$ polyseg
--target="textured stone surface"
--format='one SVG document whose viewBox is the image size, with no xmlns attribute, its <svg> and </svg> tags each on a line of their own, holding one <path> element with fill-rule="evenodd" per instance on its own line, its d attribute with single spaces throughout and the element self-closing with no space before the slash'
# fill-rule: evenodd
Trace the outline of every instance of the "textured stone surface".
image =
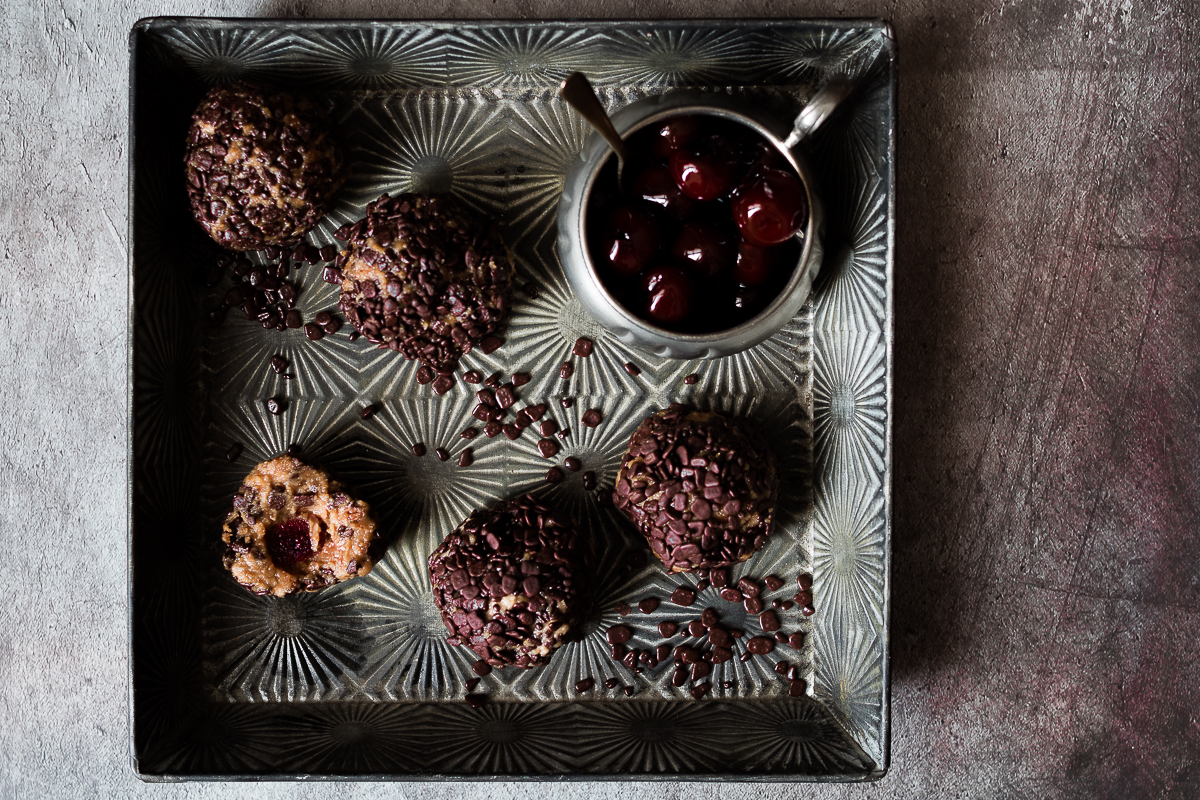
<svg viewBox="0 0 1200 800">
<path fill-rule="evenodd" d="M 893 681 L 892 771 L 874 786 L 772 787 L 782 797 L 1200 797 L 1200 479 L 1200 237 L 1200 147 L 1196 85 L 1200 16 L 1191 2 L 921 0 L 917 2 L 724 0 L 383 2 L 198 2 L 113 4 L 32 0 L 0 6 L 0 217 L 3 239 L 0 346 L 7 354 L 0 391 L 0 462 L 6 481 L 0 516 L 1 578 L 10 591 L 0 609 L 0 797 L 318 797 L 332 791 L 324 785 L 141 785 L 128 768 L 125 491 L 127 32 L 137 17 L 156 14 L 441 17 L 670 16 L 886 16 L 896 24 L 900 55 L 899 215 L 896 279 Z M 342 797 L 508 797 L 543 790 L 506 784 L 356 785 L 337 790 Z M 690 797 L 695 789 L 667 784 L 593 784 L 555 789 L 568 797 Z M 704 790 L 727 798 L 755 798 L 761 789 L 735 784 Z"/>
</svg>

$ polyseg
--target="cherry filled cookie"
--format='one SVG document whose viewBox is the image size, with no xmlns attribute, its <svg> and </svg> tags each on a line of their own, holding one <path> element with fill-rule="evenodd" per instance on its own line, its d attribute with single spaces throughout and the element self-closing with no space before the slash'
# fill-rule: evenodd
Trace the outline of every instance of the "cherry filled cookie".
<svg viewBox="0 0 1200 800">
<path fill-rule="evenodd" d="M 320 469 L 292 456 L 284 455 L 257 465 L 243 481 L 225 521 L 222 538 L 227 546 L 223 563 L 240 585 L 259 595 L 284 596 L 301 591 L 314 591 L 370 572 L 374 561 L 373 548 L 380 538 L 366 502 L 353 498 L 342 486 Z"/>
</svg>

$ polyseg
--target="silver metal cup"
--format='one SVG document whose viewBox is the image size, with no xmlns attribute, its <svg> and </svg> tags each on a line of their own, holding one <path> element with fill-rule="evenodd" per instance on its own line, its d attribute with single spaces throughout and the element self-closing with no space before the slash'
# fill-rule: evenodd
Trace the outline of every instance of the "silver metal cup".
<svg viewBox="0 0 1200 800">
<path fill-rule="evenodd" d="M 761 342 L 783 327 L 806 302 L 822 260 L 823 211 L 810 167 L 797 145 L 819 127 L 851 90 L 848 82 L 838 80 L 824 86 L 805 107 L 790 127 L 732 97 L 692 90 L 679 90 L 635 102 L 611 115 L 612 123 L 624 139 L 643 128 L 681 114 L 706 115 L 739 122 L 759 132 L 792 165 L 804 184 L 810 209 L 801 254 L 788 283 L 766 308 L 750 320 L 729 329 L 701 334 L 684 334 L 661 328 L 632 314 L 607 291 L 591 257 L 586 237 L 589 196 L 599 173 L 612 152 L 607 143 L 594 132 L 568 170 L 558 210 L 558 254 L 566 276 L 581 304 L 602 326 L 622 342 L 646 352 L 673 359 L 715 358 L 736 353 Z"/>
</svg>

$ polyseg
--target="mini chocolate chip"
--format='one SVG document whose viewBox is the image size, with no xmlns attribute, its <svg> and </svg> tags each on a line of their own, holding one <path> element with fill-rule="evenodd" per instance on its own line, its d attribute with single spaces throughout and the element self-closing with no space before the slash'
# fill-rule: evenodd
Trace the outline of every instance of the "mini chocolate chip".
<svg viewBox="0 0 1200 800">
<path fill-rule="evenodd" d="M 779 589 L 784 585 L 784 581 L 774 575 L 768 575 L 763 579 L 768 591 L 775 591 Z"/>
<path fill-rule="evenodd" d="M 338 254 L 338 248 L 334 245 L 330 244 L 320 248 L 318 251 L 318 255 L 321 261 L 326 262 L 334 261 Z"/>
<path fill-rule="evenodd" d="M 237 442 L 234 442 L 227 451 L 226 457 L 229 462 L 233 462 L 236 461 L 243 451 L 243 445 Z"/>
<path fill-rule="evenodd" d="M 562 408 L 567 409 L 571 408 L 574 402 L 573 398 L 565 397 L 560 399 L 560 404 Z"/>
<path fill-rule="evenodd" d="M 360 412 L 360 418 L 364 420 L 368 419 L 374 415 L 377 410 L 375 404 L 370 404 L 363 407 Z"/>
<path fill-rule="evenodd" d="M 461 438 L 469 440 L 475 438 L 478 434 L 479 430 L 473 427 L 470 427 L 465 429 L 459 434 Z"/>
<path fill-rule="evenodd" d="M 726 569 L 722 568 L 715 568 L 709 571 L 709 578 L 712 585 L 720 590 L 728 585 L 728 573 Z"/>
<path fill-rule="evenodd" d="M 807 573 L 798 574 L 797 582 L 802 592 L 803 591 L 811 591 L 813 583 L 812 575 Z"/>
<path fill-rule="evenodd" d="M 561 482 L 563 478 L 563 474 L 560 468 L 556 467 L 551 467 L 546 474 L 546 482 L 554 484 Z"/>
<path fill-rule="evenodd" d="M 601 411 L 593 408 L 585 412 L 582 417 L 582 423 L 587 427 L 593 428 L 598 426 L 602 422 L 603 418 Z"/>
<path fill-rule="evenodd" d="M 471 384 L 479 384 L 482 380 L 482 375 L 476 370 L 470 370 L 464 373 L 463 378 L 464 382 Z"/>
<path fill-rule="evenodd" d="M 775 644 L 775 640 L 765 637 L 752 637 L 746 643 L 746 650 L 755 655 L 766 655 L 773 651 Z"/>
<path fill-rule="evenodd" d="M 709 581 L 705 579 L 702 579 L 697 582 L 696 589 L 698 594 L 702 592 L 709 587 Z"/>
<path fill-rule="evenodd" d="M 687 627 L 688 633 L 691 637 L 698 638 L 703 637 L 706 633 L 706 629 L 702 622 L 698 620 L 692 620 Z"/>
<path fill-rule="evenodd" d="M 487 694 L 476 694 L 472 693 L 466 695 L 464 698 L 470 707 L 477 709 L 482 707 L 487 701 Z"/>
<path fill-rule="evenodd" d="M 701 622 L 704 627 L 710 628 L 716 625 L 719 621 L 719 616 L 717 611 L 713 608 L 709 607 L 704 609 L 701 616 Z"/>
<path fill-rule="evenodd" d="M 515 440 L 520 437 L 522 429 L 512 422 L 507 424 L 504 424 L 502 428 L 505 435 L 511 440 Z"/>
<path fill-rule="evenodd" d="M 584 472 L 582 479 L 583 488 L 590 491 L 596 487 L 596 480 L 595 471 L 588 471 Z"/>
<path fill-rule="evenodd" d="M 698 379 L 698 375 L 696 373 L 692 373 L 684 377 L 684 383 L 687 385 L 693 385 L 697 383 Z"/>
<path fill-rule="evenodd" d="M 678 629 L 677 623 L 670 621 L 659 622 L 658 629 L 659 634 L 664 638 L 670 638 L 674 636 Z"/>
<path fill-rule="evenodd" d="M 753 581 L 746 577 L 742 577 L 738 582 L 737 587 L 745 597 L 758 597 L 761 590 L 759 586 Z"/>
<path fill-rule="evenodd" d="M 806 617 L 811 616 L 815 613 L 815 608 L 810 605 L 803 605 L 800 610 L 802 615 Z"/>
<path fill-rule="evenodd" d="M 271 357 L 269 362 L 272 369 L 276 374 L 282 373 L 288 367 L 288 360 L 281 355 L 276 354 Z"/>
<path fill-rule="evenodd" d="M 758 614 L 763 611 L 763 602 L 757 598 L 746 597 L 743 601 L 743 606 L 748 614 Z"/>
<path fill-rule="evenodd" d="M 688 607 L 692 605 L 695 600 L 695 593 L 690 587 L 680 586 L 674 590 L 670 598 L 671 602 L 677 605 Z"/>
<path fill-rule="evenodd" d="M 761 613 L 759 617 L 759 624 L 761 629 L 765 632 L 773 632 L 779 630 L 780 625 L 777 615 L 772 611 L 768 610 Z"/>
<path fill-rule="evenodd" d="M 788 645 L 794 649 L 798 650 L 803 646 L 804 640 L 804 634 L 801 632 L 794 632 L 788 636 Z"/>
<path fill-rule="evenodd" d="M 720 597 L 724 600 L 736 603 L 742 601 L 743 597 L 741 593 L 738 589 L 731 587 L 726 587 L 720 591 Z"/>
<path fill-rule="evenodd" d="M 502 380 L 502 373 L 498 371 L 484 379 L 484 386 L 495 389 L 500 385 Z"/>
<path fill-rule="evenodd" d="M 790 662 L 784 661 L 778 661 L 773 667 L 773 671 L 781 676 L 786 675 L 790 667 Z"/>
<path fill-rule="evenodd" d="M 589 357 L 593 350 L 594 345 L 593 341 L 585 337 L 579 337 L 576 341 L 572 351 L 574 355 L 585 358 Z"/>
<path fill-rule="evenodd" d="M 417 383 L 423 385 L 431 383 L 434 379 L 434 372 L 426 365 L 421 365 L 416 371 L 415 376 L 414 376 Z"/>
<path fill-rule="evenodd" d="M 302 453 L 302 449 L 300 445 L 296 443 L 291 443 L 285 451 L 285 454 L 294 457 L 299 457 Z"/>
<path fill-rule="evenodd" d="M 489 421 L 484 427 L 484 434 L 489 438 L 493 438 L 503 430 L 503 425 L 496 421 Z"/>
<path fill-rule="evenodd" d="M 697 700 L 701 699 L 707 695 L 711 688 L 711 684 L 707 682 L 694 686 L 690 691 L 691 695 Z"/>
<path fill-rule="evenodd" d="M 448 451 L 440 447 L 435 449 L 435 454 L 439 460 L 444 462 L 449 459 L 449 455 Z"/>
<path fill-rule="evenodd" d="M 519 372 L 517 373 L 513 373 L 511 377 L 511 382 L 514 387 L 520 387 L 530 382 L 531 376 L 526 372 Z"/>
<path fill-rule="evenodd" d="M 516 399 L 511 386 L 507 384 L 498 388 L 495 393 L 496 404 L 502 409 L 507 409 L 514 405 Z"/>
<path fill-rule="evenodd" d="M 614 688 L 621 683 L 619 678 L 611 677 L 605 681 L 605 686 L 610 689 Z"/>
<path fill-rule="evenodd" d="M 490 354 L 496 350 L 504 344 L 504 339 L 496 336 L 488 336 L 480 342 L 479 347 L 484 354 Z"/>
<path fill-rule="evenodd" d="M 562 465 L 572 472 L 578 472 L 582 467 L 582 462 L 577 458 L 573 456 L 569 456 L 564 461 Z"/>
<path fill-rule="evenodd" d="M 287 328 L 294 329 L 301 328 L 303 324 L 303 319 L 301 314 L 297 309 L 292 309 L 287 312 L 284 318 L 285 325 Z"/>
<path fill-rule="evenodd" d="M 632 606 L 625 602 L 621 601 L 614 606 L 614 610 L 622 617 L 627 616 L 632 613 Z"/>
<path fill-rule="evenodd" d="M 574 366 L 569 362 L 563 362 L 559 371 L 559 377 L 563 380 L 569 380 L 572 376 L 574 372 Z"/>
<path fill-rule="evenodd" d="M 795 698 L 805 695 L 806 683 L 803 679 L 789 680 L 789 696 Z"/>
<path fill-rule="evenodd" d="M 641 374 L 641 369 L 631 362 L 626 362 L 623 366 L 625 371 L 631 376 L 636 377 Z"/>
<path fill-rule="evenodd" d="M 624 693 L 627 697 L 632 697 L 635 692 L 635 688 L 632 686 L 626 686 L 622 688 Z"/>
<path fill-rule="evenodd" d="M 594 678 L 588 677 L 576 682 L 575 687 L 576 692 L 583 693 L 590 691 L 595 686 Z"/>
<path fill-rule="evenodd" d="M 611 644 L 623 644 L 629 641 L 632 637 L 632 632 L 627 626 L 621 625 L 617 625 L 609 628 L 606 632 L 606 640 Z"/>
<path fill-rule="evenodd" d="M 781 644 L 786 644 L 788 639 L 787 635 L 782 632 L 775 632 L 774 637 L 775 641 Z"/>
<path fill-rule="evenodd" d="M 274 415 L 280 415 L 286 410 L 288 404 L 286 398 L 276 396 L 266 400 L 265 405 L 268 412 Z"/>
<path fill-rule="evenodd" d="M 542 457 L 549 459 L 557 455 L 559 451 L 559 445 L 552 439 L 542 439 L 537 443 L 537 448 Z"/>
<path fill-rule="evenodd" d="M 426 454 L 427 450 L 426 446 L 422 443 L 419 442 L 412 445 L 412 451 L 416 457 L 422 457 Z"/>
<path fill-rule="evenodd" d="M 472 669 L 478 676 L 483 677 L 487 676 L 492 670 L 491 666 L 485 661 L 481 659 L 476 661 L 472 665 Z"/>
<path fill-rule="evenodd" d="M 558 431 L 559 427 L 556 421 L 550 419 L 542 422 L 539 429 L 543 437 L 548 437 L 553 435 Z"/>
<path fill-rule="evenodd" d="M 481 680 L 478 676 L 470 679 L 466 681 L 465 686 L 468 693 L 474 692 L 474 691 L 479 684 Z"/>
<path fill-rule="evenodd" d="M 673 671 L 672 680 L 672 685 L 678 687 L 683 686 L 687 681 L 687 670 L 681 667 Z"/>
<path fill-rule="evenodd" d="M 324 337 L 325 333 L 324 329 L 318 324 L 314 322 L 310 322 L 303 325 L 305 337 L 313 341 L 318 341 Z"/>
<path fill-rule="evenodd" d="M 561 440 L 565 440 L 569 436 L 571 432 L 569 427 L 565 427 L 556 434 L 557 438 Z"/>
<path fill-rule="evenodd" d="M 638 604 L 639 611 L 644 614 L 649 614 L 654 612 L 658 607 L 660 603 L 660 599 L 653 597 L 649 597 L 641 600 Z"/>
<path fill-rule="evenodd" d="M 469 467 L 473 462 L 473 453 L 471 448 L 466 448 L 461 452 L 457 463 L 459 467 Z"/>
</svg>

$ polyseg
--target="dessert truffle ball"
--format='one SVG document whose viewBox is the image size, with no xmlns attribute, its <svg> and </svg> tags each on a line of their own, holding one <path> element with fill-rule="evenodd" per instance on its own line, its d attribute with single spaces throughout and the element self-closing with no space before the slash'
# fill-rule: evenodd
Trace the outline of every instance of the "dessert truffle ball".
<svg viewBox="0 0 1200 800">
<path fill-rule="evenodd" d="M 587 614 L 590 599 L 589 572 L 592 559 L 590 546 L 574 522 L 528 495 L 502 502 L 488 510 L 476 510 L 430 554 L 429 565 L 434 599 L 452 640 L 468 646 L 493 667 L 512 665 L 524 668 L 545 665 Z"/>
<path fill-rule="evenodd" d="M 511 301 L 512 262 L 494 221 L 476 216 L 451 198 L 404 194 L 393 198 L 385 195 L 368 205 L 366 217 L 347 229 L 347 245 L 336 262 L 343 276 L 340 306 L 354 326 L 368 339 L 441 371 L 453 369 L 460 357 L 484 338 L 503 329 Z"/>
<path fill-rule="evenodd" d="M 186 143 L 185 171 L 192 214 L 214 240 L 227 249 L 245 251 L 296 244 L 327 212 L 344 180 L 344 159 L 330 132 L 328 122 L 322 110 L 309 100 L 243 83 L 211 89 L 194 112 Z"/>
<path fill-rule="evenodd" d="M 763 546 L 772 529 L 779 486 L 778 461 L 762 435 L 744 420 L 675 404 L 646 418 L 633 435 L 617 477 L 613 502 L 646 537 L 652 550 L 672 573 L 732 565 L 747 559 Z"/>
<path fill-rule="evenodd" d="M 223 562 L 238 583 L 257 594 L 283 596 L 302 591 L 312 591 L 371 572 L 373 560 L 371 546 L 380 538 L 366 502 L 354 499 L 337 481 L 331 480 L 323 470 L 286 455 L 258 464 L 243 481 L 224 524 L 222 539 L 227 545 Z"/>
</svg>

